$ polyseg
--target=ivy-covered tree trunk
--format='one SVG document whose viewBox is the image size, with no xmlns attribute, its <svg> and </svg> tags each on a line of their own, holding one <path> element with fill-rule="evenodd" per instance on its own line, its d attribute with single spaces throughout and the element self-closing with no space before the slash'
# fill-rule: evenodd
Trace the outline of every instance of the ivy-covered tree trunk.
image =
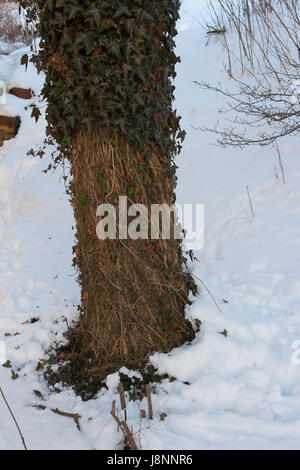
<svg viewBox="0 0 300 470">
<path fill-rule="evenodd" d="M 178 59 L 174 53 L 174 39 L 180 1 L 176 0 L 44 0 L 36 2 L 39 7 L 39 33 L 42 39 L 40 52 L 33 58 L 38 68 L 46 73 L 46 79 L 43 94 L 47 101 L 48 134 L 57 142 L 59 150 L 54 162 L 67 158 L 70 164 L 72 179 L 70 186 L 71 202 L 74 208 L 77 230 L 74 263 L 78 269 L 82 293 L 82 302 L 78 327 L 69 332 L 69 363 L 65 368 L 66 377 L 84 376 L 95 384 L 124 364 L 134 368 L 140 367 L 154 351 L 168 351 L 193 338 L 193 331 L 184 314 L 189 294 L 190 277 L 183 266 L 181 243 L 173 237 L 169 240 L 135 240 L 129 239 L 99 240 L 96 233 L 98 206 L 104 203 L 112 204 L 118 210 L 119 196 L 127 196 L 129 204 L 143 204 L 150 210 L 152 204 L 174 204 L 176 180 L 174 158 L 178 154 L 184 134 L 179 128 L 179 120 L 172 108 L 174 87 L 171 80 L 175 77 L 175 65 Z"/>
</svg>

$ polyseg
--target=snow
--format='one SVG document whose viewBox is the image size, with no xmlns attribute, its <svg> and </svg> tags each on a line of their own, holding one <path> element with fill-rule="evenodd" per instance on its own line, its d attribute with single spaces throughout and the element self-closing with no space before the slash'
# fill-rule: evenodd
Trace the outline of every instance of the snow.
<svg viewBox="0 0 300 470">
<path fill-rule="evenodd" d="M 185 345 L 167 354 L 156 353 L 151 360 L 160 372 L 175 377 L 175 381 L 164 380 L 152 394 L 154 421 L 140 420 L 140 409 L 147 409 L 146 400 L 128 403 L 128 424 L 133 427 L 135 440 L 144 449 L 300 449 L 300 376 L 299 371 L 300 229 L 300 181 L 299 144 L 295 138 L 283 140 L 280 147 L 287 181 L 283 186 L 275 152 L 262 152 L 252 148 L 244 150 L 223 149 L 209 145 L 213 138 L 194 128 L 217 120 L 220 99 L 201 90 L 193 84 L 193 80 L 224 81 L 222 48 L 216 43 L 205 46 L 205 36 L 196 20 L 184 13 L 179 25 L 178 50 L 183 62 L 178 66 L 176 102 L 187 136 L 179 163 L 178 203 L 205 204 L 205 246 L 195 252 L 199 262 L 191 265 L 192 272 L 207 286 L 217 305 L 199 280 L 199 296 L 186 313 L 202 321 L 202 329 L 191 345 Z M 36 95 L 28 102 L 6 94 L 6 104 L 1 105 L 0 112 L 21 117 L 21 128 L 16 138 L 6 142 L 0 149 L 0 355 L 11 361 L 12 369 L 0 367 L 0 384 L 17 418 L 29 449 L 122 449 L 122 436 L 110 414 L 113 399 L 120 406 L 117 394 L 119 374 L 111 374 L 106 381 L 108 390 L 102 390 L 94 400 L 84 402 L 69 389 L 49 390 L 36 366 L 45 356 L 45 350 L 62 340 L 66 325 L 76 318 L 76 308 L 80 295 L 72 268 L 73 214 L 65 193 L 61 170 L 46 175 L 42 172 L 48 166 L 51 148 L 43 161 L 26 155 L 28 149 L 41 145 L 45 134 L 45 121 L 43 117 L 36 123 L 30 116 L 32 103 L 39 104 L 38 94 L 43 84 L 43 75 L 38 76 L 31 65 L 26 71 L 19 65 L 21 57 L 30 50 L 25 48 L 6 56 L 0 56 L 0 79 L 8 86 L 32 87 Z M 21 449 L 23 444 L 0 396 L 0 449 Z M 55 409 L 80 415 L 80 432 L 71 418 L 56 415 L 50 410 Z M 186 0 L 183 9 L 194 16 L 199 13 L 196 1 Z M 139 374 L 122 367 L 121 372 L 133 377 Z M 247 191 L 248 186 L 255 216 L 251 212 Z M 33 390 L 40 391 L 44 400 L 38 398 Z M 12 370 L 20 376 L 12 381 Z"/>
</svg>

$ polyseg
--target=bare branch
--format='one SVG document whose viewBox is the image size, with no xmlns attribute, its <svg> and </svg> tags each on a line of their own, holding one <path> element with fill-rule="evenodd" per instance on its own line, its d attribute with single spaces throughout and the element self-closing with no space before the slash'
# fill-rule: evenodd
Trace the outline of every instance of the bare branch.
<svg viewBox="0 0 300 470">
<path fill-rule="evenodd" d="M 22 443 L 25 450 L 28 450 L 26 445 L 25 440 L 22 433 L 18 423 L 9 405 L 7 400 L 1 387 L 0 388 L 0 392 L 9 411 L 10 415 L 11 415 L 14 422 L 17 428 L 19 434 L 21 438 Z"/>
<path fill-rule="evenodd" d="M 218 124 L 210 128 L 203 127 L 197 128 L 217 135 L 217 144 L 224 146 L 230 146 L 243 147 L 249 145 L 272 146 L 276 149 L 278 139 L 292 135 L 298 135 L 300 126 L 300 40 L 299 36 L 300 26 L 299 4 L 297 0 L 216 0 L 218 8 L 211 6 L 211 15 L 210 22 L 212 30 L 219 28 L 221 24 L 237 38 L 238 47 L 230 46 L 225 33 L 220 36 L 227 55 L 227 61 L 226 68 L 232 87 L 226 89 L 220 84 L 214 85 L 209 83 L 195 81 L 196 85 L 203 89 L 217 93 L 225 99 L 225 103 L 219 114 L 226 114 L 225 120 L 231 123 L 229 127 L 221 129 Z M 236 78 L 233 67 L 239 66 L 242 71 L 241 78 Z M 252 133 L 256 128 L 256 135 Z"/>
</svg>

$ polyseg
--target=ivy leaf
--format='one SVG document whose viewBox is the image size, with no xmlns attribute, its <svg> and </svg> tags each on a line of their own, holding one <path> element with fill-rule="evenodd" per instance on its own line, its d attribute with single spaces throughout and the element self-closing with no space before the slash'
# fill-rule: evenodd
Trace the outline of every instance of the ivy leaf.
<svg viewBox="0 0 300 470">
<path fill-rule="evenodd" d="M 224 331 L 218 333 L 221 335 L 223 335 L 226 339 L 228 337 L 228 333 L 226 329 L 224 329 Z"/>
<path fill-rule="evenodd" d="M 145 20 L 148 21 L 154 21 L 154 17 L 148 12 L 145 10 L 141 9 L 139 13 L 140 13 L 139 18 L 140 22 L 144 22 Z"/>
<path fill-rule="evenodd" d="M 8 359 L 3 365 L 2 363 L 2 367 L 9 368 L 13 367 L 12 366 L 10 361 Z"/>
<path fill-rule="evenodd" d="M 41 113 L 38 107 L 34 106 L 32 110 L 32 112 L 31 117 L 36 119 L 35 120 L 37 123 L 39 119 L 39 118 L 41 115 Z"/>
<path fill-rule="evenodd" d="M 110 53 L 118 59 L 120 59 L 121 58 L 120 47 L 117 43 L 113 42 L 115 43 L 111 43 L 109 50 Z"/>
<path fill-rule="evenodd" d="M 29 58 L 27 54 L 26 54 L 22 56 L 21 61 L 21 65 L 25 65 L 25 69 L 27 72 Z"/>
<path fill-rule="evenodd" d="M 177 136 L 181 141 L 182 143 L 185 139 L 186 135 L 186 131 L 183 130 L 179 132 Z"/>
<path fill-rule="evenodd" d="M 79 12 L 80 12 L 81 8 L 80 6 L 72 5 L 66 5 L 65 12 L 64 12 L 68 19 L 70 20 L 74 19 Z"/>
<path fill-rule="evenodd" d="M 130 11 L 126 6 L 122 5 L 120 5 L 118 9 L 116 11 L 114 15 L 114 18 L 117 18 L 121 16 L 125 16 L 130 17 L 132 16 Z"/>
<path fill-rule="evenodd" d="M 76 35 L 74 41 L 74 45 L 78 45 L 84 42 L 84 37 L 85 37 L 84 33 L 80 33 Z"/>
<path fill-rule="evenodd" d="M 84 35 L 84 43 L 85 49 L 87 54 L 89 54 L 93 51 L 94 47 L 95 40 L 97 37 L 97 35 L 95 39 L 95 34 L 91 33 L 90 34 Z"/>
<path fill-rule="evenodd" d="M 96 27 L 99 28 L 101 24 L 101 16 L 98 9 L 96 8 L 94 8 L 89 10 L 83 15 L 87 18 L 93 20 Z"/>
<path fill-rule="evenodd" d="M 11 370 L 11 376 L 12 380 L 17 380 L 19 378 L 19 374 L 14 372 L 15 371 Z"/>
<path fill-rule="evenodd" d="M 39 398 L 40 398 L 40 399 L 45 401 L 45 400 L 42 394 L 39 390 L 33 390 L 34 394 Z"/>
</svg>

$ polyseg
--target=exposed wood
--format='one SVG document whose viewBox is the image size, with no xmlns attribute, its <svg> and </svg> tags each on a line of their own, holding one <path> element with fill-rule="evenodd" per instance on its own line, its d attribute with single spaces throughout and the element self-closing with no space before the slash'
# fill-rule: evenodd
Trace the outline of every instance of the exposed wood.
<svg viewBox="0 0 300 470">
<path fill-rule="evenodd" d="M 1 116 L 0 117 L 0 127 L 1 129 L 3 125 L 4 126 L 9 129 L 14 129 L 18 127 L 19 127 L 20 122 L 20 118 L 19 117 Z"/>
<path fill-rule="evenodd" d="M 126 403 L 125 396 L 124 387 L 122 383 L 120 383 L 118 387 L 120 398 L 120 399 L 122 410 L 124 410 L 124 416 L 126 422 L 127 420 L 127 416 Z"/>
<path fill-rule="evenodd" d="M 32 90 L 28 89 L 18 88 L 19 87 L 14 87 L 9 90 L 9 94 L 11 94 L 19 98 L 27 100 L 31 99 L 33 95 Z"/>
<path fill-rule="evenodd" d="M 135 442 L 133 437 L 132 430 L 131 432 L 126 422 L 124 421 L 123 420 L 122 424 L 124 431 L 124 433 L 126 437 L 131 448 L 131 450 L 138 450 Z"/>
<path fill-rule="evenodd" d="M 2 146 L 5 140 L 9 140 L 15 137 L 16 136 L 21 122 L 19 117 L 1 116 L 0 117 L 0 146 Z"/>
<path fill-rule="evenodd" d="M 151 389 L 149 383 L 146 387 L 147 394 L 148 410 L 148 415 L 150 420 L 154 419 L 153 418 L 153 408 L 152 404 Z"/>
<path fill-rule="evenodd" d="M 124 388 L 122 383 L 120 383 L 118 387 L 120 398 L 121 406 L 123 411 L 126 407 L 126 403 L 125 398 Z"/>
<path fill-rule="evenodd" d="M 137 446 L 133 437 L 133 435 L 125 421 L 121 421 L 118 417 L 116 413 L 115 400 L 112 404 L 112 409 L 111 414 L 117 424 L 119 429 L 123 432 L 125 439 L 129 445 L 132 451 L 133 450 L 137 450 Z"/>
</svg>

